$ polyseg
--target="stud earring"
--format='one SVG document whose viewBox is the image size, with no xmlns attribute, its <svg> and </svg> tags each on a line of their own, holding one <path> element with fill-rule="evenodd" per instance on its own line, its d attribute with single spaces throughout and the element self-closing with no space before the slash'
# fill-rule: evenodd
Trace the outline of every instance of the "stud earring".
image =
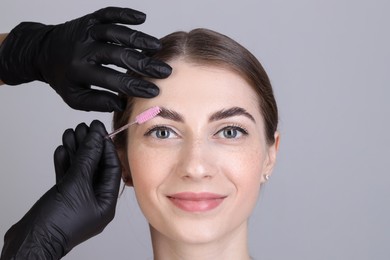
<svg viewBox="0 0 390 260">
<path fill-rule="evenodd" d="M 268 181 L 270 177 L 268 174 L 265 174 L 264 177 L 266 181 Z"/>
</svg>

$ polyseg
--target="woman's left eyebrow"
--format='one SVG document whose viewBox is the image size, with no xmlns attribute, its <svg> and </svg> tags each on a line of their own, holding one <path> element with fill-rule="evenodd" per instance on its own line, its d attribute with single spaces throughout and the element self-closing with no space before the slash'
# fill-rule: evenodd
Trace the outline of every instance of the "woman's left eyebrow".
<svg viewBox="0 0 390 260">
<path fill-rule="evenodd" d="M 239 107 L 231 107 L 233 108 L 225 109 L 221 110 L 214 113 L 210 116 L 209 121 L 210 122 L 220 120 L 231 117 L 238 116 L 244 116 L 248 118 L 255 123 L 256 122 L 253 116 L 243 108 Z"/>
</svg>

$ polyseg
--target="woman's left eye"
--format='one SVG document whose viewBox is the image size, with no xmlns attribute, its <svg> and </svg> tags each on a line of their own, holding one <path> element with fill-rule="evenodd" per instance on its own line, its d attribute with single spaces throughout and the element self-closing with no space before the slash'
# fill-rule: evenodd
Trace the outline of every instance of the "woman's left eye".
<svg viewBox="0 0 390 260">
<path fill-rule="evenodd" d="M 240 138 L 244 135 L 248 135 L 248 132 L 244 129 L 240 127 L 236 126 L 227 126 L 229 127 L 225 127 L 217 132 L 215 135 L 221 138 L 230 139 L 235 139 Z"/>
</svg>

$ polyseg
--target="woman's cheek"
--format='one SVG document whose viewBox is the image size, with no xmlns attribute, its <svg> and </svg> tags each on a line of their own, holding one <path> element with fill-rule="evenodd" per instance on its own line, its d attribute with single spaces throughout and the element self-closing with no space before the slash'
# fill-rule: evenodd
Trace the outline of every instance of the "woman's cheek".
<svg viewBox="0 0 390 260">
<path fill-rule="evenodd" d="M 263 155 L 260 149 L 258 149 L 255 147 L 241 147 L 243 148 L 234 152 L 232 150 L 223 152 L 224 164 L 222 167 L 226 168 L 224 172 L 229 173 L 229 177 L 232 181 L 238 185 L 248 186 L 260 184 L 261 179 L 262 165 Z"/>
<path fill-rule="evenodd" d="M 175 149 L 172 149 L 168 146 L 155 146 L 147 144 L 142 143 L 138 143 L 133 146 L 129 147 L 128 154 L 130 170 L 132 174 L 134 185 L 151 186 L 156 183 L 160 182 L 169 173 L 170 169 L 176 158 L 175 153 L 176 155 Z"/>
</svg>

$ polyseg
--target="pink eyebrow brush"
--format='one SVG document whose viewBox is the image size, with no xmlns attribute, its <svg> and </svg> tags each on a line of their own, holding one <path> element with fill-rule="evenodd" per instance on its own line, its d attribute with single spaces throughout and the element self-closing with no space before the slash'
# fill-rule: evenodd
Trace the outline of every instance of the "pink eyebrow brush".
<svg viewBox="0 0 390 260">
<path fill-rule="evenodd" d="M 161 109 L 157 106 L 156 106 L 148 109 L 136 116 L 135 121 L 129 123 L 119 128 L 106 136 L 105 138 L 112 138 L 113 136 L 135 124 L 141 124 L 146 122 L 158 115 L 161 111 Z"/>
</svg>

